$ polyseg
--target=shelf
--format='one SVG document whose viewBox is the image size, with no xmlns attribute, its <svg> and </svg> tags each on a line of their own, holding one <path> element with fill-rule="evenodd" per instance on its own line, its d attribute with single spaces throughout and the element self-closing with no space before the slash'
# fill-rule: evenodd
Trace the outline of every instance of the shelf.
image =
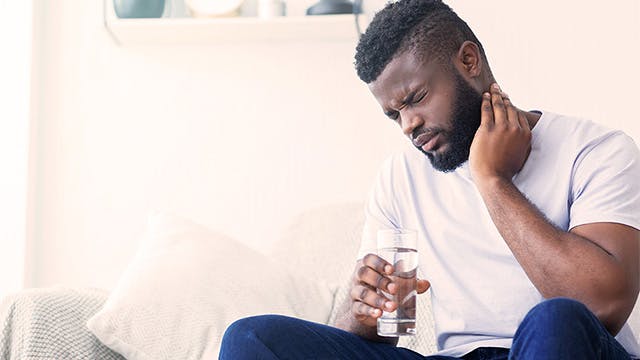
<svg viewBox="0 0 640 360">
<path fill-rule="evenodd" d="M 212 19 L 192 18 L 121 19 L 116 16 L 113 7 L 113 1 L 105 0 L 105 25 L 117 43 L 124 46 L 139 45 L 182 44 L 186 45 L 209 44 L 228 42 L 232 43 L 276 41 L 346 41 L 355 42 L 357 37 L 354 15 L 299 16 L 293 17 L 280 17 L 269 19 L 263 19 L 252 17 L 233 17 Z M 364 16 L 360 15 L 360 22 L 364 24 Z"/>
</svg>

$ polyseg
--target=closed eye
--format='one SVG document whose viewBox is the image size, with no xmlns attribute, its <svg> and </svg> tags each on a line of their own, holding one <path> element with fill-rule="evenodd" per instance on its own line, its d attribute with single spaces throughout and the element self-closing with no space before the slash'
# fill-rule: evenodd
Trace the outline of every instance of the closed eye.
<svg viewBox="0 0 640 360">
<path fill-rule="evenodd" d="M 388 111 L 384 113 L 386 114 L 385 115 L 392 120 L 397 121 L 399 114 L 397 111 Z"/>
<path fill-rule="evenodd" d="M 427 92 L 426 92 L 421 95 L 413 99 L 412 103 L 415 104 L 419 103 L 420 102 L 425 98 L 426 98 Z"/>
</svg>

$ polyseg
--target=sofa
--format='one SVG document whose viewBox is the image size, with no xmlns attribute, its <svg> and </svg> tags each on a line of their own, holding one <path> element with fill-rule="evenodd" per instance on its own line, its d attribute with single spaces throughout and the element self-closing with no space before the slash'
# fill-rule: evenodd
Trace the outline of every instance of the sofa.
<svg viewBox="0 0 640 360">
<path fill-rule="evenodd" d="M 3 326 L 0 341 L 0 359 L 209 359 L 216 358 L 224 329 L 236 319 L 247 316 L 271 313 L 287 315 L 327 324 L 335 324 L 337 306 L 348 297 L 349 282 L 363 224 L 363 203 L 343 203 L 323 206 L 306 211 L 295 218 L 267 254 L 252 250 L 236 240 L 174 215 L 165 213 L 152 213 L 138 251 L 113 290 L 56 287 L 24 290 L 3 299 L 0 306 L 0 320 Z M 428 293 L 418 296 L 417 336 L 400 338 L 399 346 L 407 347 L 426 355 L 436 351 L 435 337 Z M 636 334 L 640 334 L 640 311 L 637 303 L 629 322 Z"/>
</svg>

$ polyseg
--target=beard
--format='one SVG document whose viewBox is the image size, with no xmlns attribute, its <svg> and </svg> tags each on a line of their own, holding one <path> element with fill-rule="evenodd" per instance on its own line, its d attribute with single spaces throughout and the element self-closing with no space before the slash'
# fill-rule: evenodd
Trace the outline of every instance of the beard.
<svg viewBox="0 0 640 360">
<path fill-rule="evenodd" d="M 453 113 L 449 122 L 451 125 L 451 130 L 445 132 L 447 140 L 448 149 L 442 151 L 426 152 L 418 147 L 418 149 L 426 155 L 435 169 L 442 172 L 451 172 L 468 160 L 470 152 L 470 148 L 476 132 L 479 127 L 481 118 L 481 113 L 482 95 L 470 86 L 457 71 L 458 70 L 452 69 L 455 83 L 455 95 Z"/>
</svg>

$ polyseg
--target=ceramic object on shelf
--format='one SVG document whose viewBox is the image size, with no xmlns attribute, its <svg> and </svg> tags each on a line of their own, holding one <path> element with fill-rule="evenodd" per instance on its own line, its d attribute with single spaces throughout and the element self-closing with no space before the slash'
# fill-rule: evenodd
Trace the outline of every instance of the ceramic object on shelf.
<svg viewBox="0 0 640 360">
<path fill-rule="evenodd" d="M 323 15 L 346 14 L 350 14 L 355 12 L 358 13 L 361 11 L 357 8 L 354 9 L 354 3 L 348 0 L 320 0 L 315 4 L 308 8 L 306 14 L 309 15 Z"/>
<path fill-rule="evenodd" d="M 285 16 L 286 12 L 285 2 L 281 0 L 258 0 L 258 9 L 257 13 L 259 18 L 266 19 L 283 16 Z"/>
<path fill-rule="evenodd" d="M 168 16 L 172 18 L 181 18 L 188 17 L 188 14 L 184 0 L 166 0 L 167 4 L 165 11 L 164 17 Z"/>
<path fill-rule="evenodd" d="M 165 8 L 165 0 L 113 0 L 114 9 L 118 18 L 158 18 L 162 16 Z"/>
<path fill-rule="evenodd" d="M 185 0 L 185 3 L 190 12 L 193 17 L 219 17 L 238 16 L 240 8 L 244 0 Z"/>
</svg>

